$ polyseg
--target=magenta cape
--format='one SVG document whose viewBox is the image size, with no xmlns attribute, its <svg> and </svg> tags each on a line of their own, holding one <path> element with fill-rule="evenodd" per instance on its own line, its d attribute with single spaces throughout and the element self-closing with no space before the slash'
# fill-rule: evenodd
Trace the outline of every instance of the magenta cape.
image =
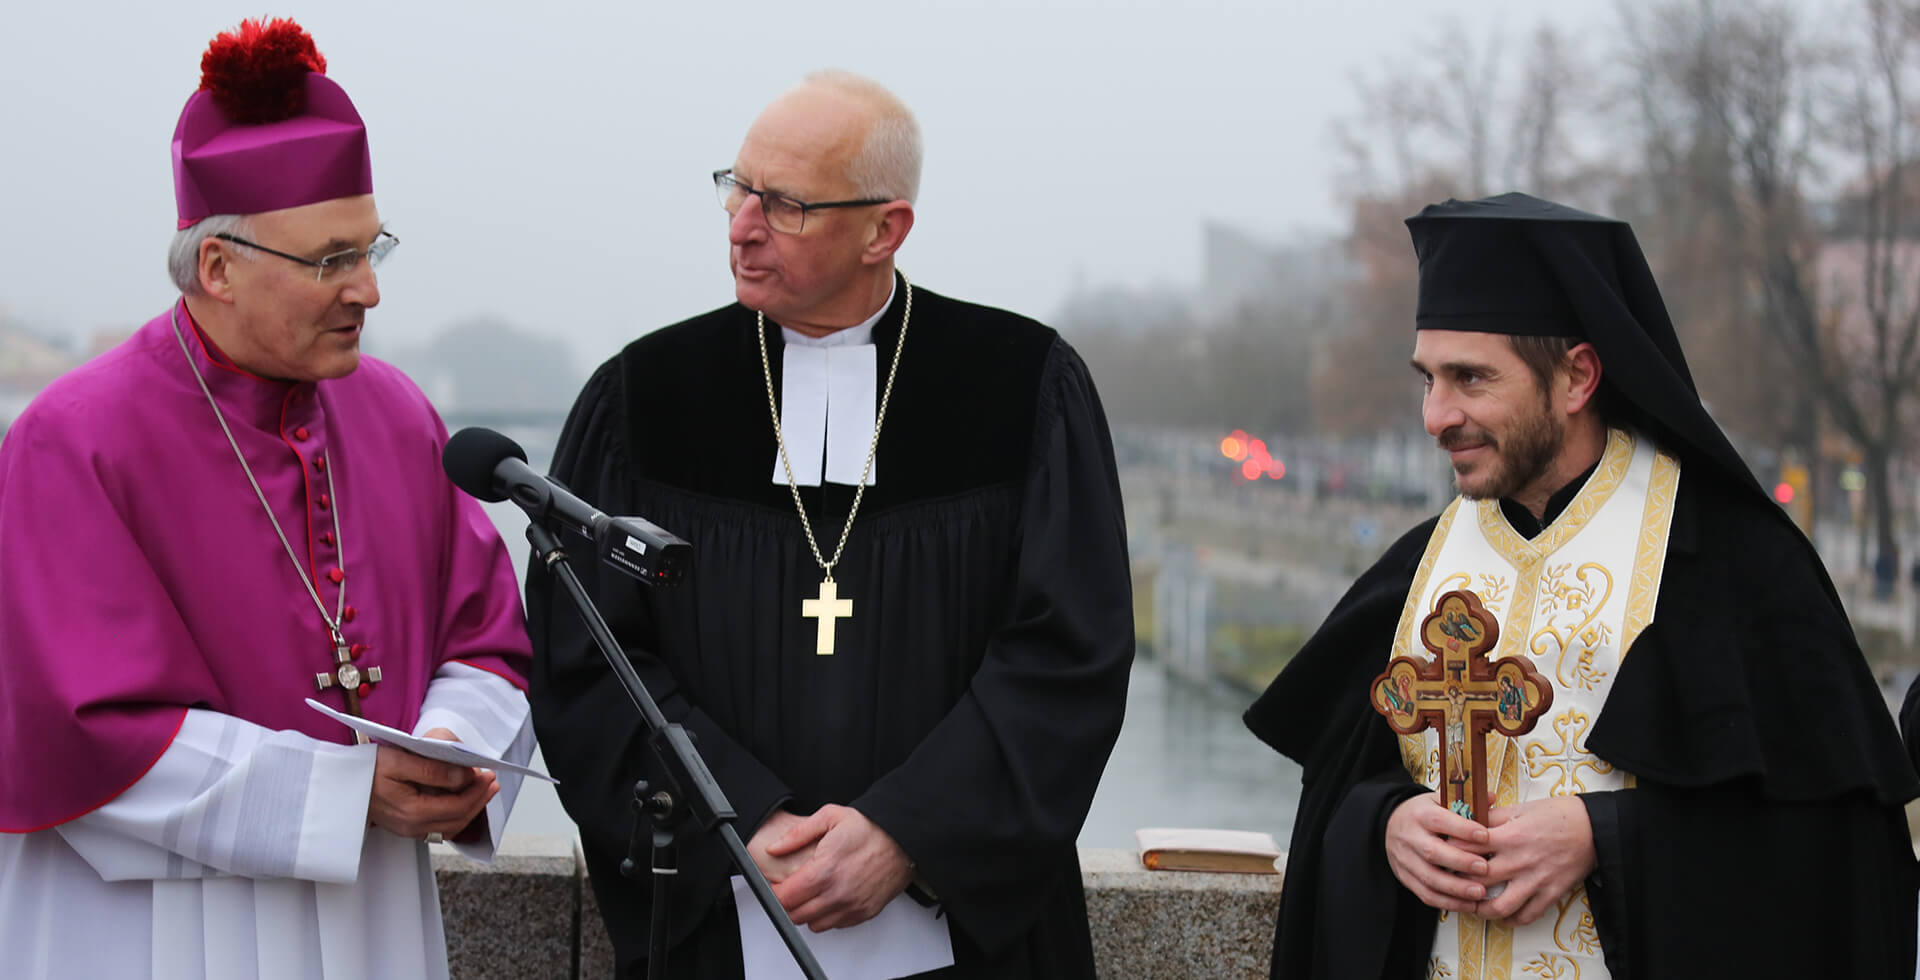
<svg viewBox="0 0 1920 980">
<path fill-rule="evenodd" d="M 219 428 L 163 313 L 123 344 L 48 386 L 0 441 L 0 832 L 28 832 L 73 819 L 112 799 L 141 777 L 166 749 L 190 706 L 204 707 L 278 730 L 293 729 L 330 742 L 350 743 L 350 731 L 304 705 L 308 696 L 342 708 L 339 689 L 316 693 L 315 673 L 328 672 L 331 658 L 324 625 Z M 364 645 L 360 667 L 379 666 L 385 677 L 362 702 L 368 717 L 410 731 L 434 670 L 452 659 L 494 672 L 524 688 L 530 653 L 516 583 L 504 544 L 479 504 L 452 488 L 438 465 L 446 429 L 418 389 L 395 368 L 367 357 L 346 379 L 292 385 L 262 380 L 213 360 L 178 303 L 182 331 L 280 522 L 332 612 L 339 590 L 328 574 L 341 568 L 353 617 L 344 627 L 349 642 Z M 324 454 L 332 461 L 334 493 L 318 463 Z M 333 507 L 339 508 L 341 540 L 332 536 Z"/>
</svg>

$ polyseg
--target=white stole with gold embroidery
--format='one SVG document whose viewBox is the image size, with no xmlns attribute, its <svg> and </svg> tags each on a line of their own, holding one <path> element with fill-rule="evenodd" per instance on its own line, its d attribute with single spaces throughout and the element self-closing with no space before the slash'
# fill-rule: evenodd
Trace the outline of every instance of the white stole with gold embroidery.
<svg viewBox="0 0 1920 980">
<path fill-rule="evenodd" d="M 1500 623 L 1500 637 L 1491 659 L 1525 655 L 1554 686 L 1553 706 L 1532 732 L 1517 739 L 1488 734 L 1489 798 L 1493 806 L 1630 786 L 1632 777 L 1588 752 L 1584 742 L 1602 708 L 1622 659 L 1654 613 L 1680 466 L 1644 439 L 1613 429 L 1597 469 L 1561 515 L 1532 541 L 1512 530 L 1496 501 L 1453 501 L 1432 535 L 1401 618 L 1392 655 L 1425 655 L 1415 632 L 1440 592 L 1470 588 Z M 1562 898 L 1541 919 L 1524 927 L 1442 912 L 1427 974 L 1457 980 L 1547 977 L 1587 980 L 1609 977 L 1583 884 Z M 1403 760 L 1415 780 L 1437 787 L 1439 738 L 1431 731 L 1400 739 Z"/>
</svg>

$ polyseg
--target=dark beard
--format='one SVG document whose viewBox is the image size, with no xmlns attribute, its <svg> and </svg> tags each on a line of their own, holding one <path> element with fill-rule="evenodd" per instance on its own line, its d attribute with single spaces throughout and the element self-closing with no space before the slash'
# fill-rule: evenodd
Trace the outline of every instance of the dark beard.
<svg viewBox="0 0 1920 980">
<path fill-rule="evenodd" d="M 1553 415 L 1543 391 L 1540 410 L 1522 419 L 1500 440 L 1493 444 L 1499 467 L 1491 483 L 1470 492 L 1463 485 L 1460 489 L 1463 495 L 1471 500 L 1508 498 L 1518 494 L 1547 473 L 1564 448 L 1565 428 Z M 1441 440 L 1444 449 L 1454 434 L 1450 430 Z M 1460 482 L 1456 473 L 1456 485 Z"/>
</svg>

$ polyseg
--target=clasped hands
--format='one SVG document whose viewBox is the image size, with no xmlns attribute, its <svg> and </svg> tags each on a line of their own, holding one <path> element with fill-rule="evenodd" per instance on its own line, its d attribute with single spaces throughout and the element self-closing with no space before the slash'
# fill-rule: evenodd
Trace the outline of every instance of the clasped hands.
<svg viewBox="0 0 1920 980">
<path fill-rule="evenodd" d="M 390 745 L 379 745 L 368 810 L 370 822 L 400 837 L 421 839 L 434 832 L 451 841 L 471 828 L 483 826 L 475 821 L 500 788 L 493 772 L 429 759 Z M 424 737 L 450 741 L 460 741 L 449 729 L 436 728 L 424 733 Z"/>
<path fill-rule="evenodd" d="M 758 829 L 748 843 L 749 852 L 793 922 L 817 932 L 857 925 L 870 919 L 910 884 L 914 873 L 908 857 L 893 838 L 854 808 L 829 804 L 805 818 L 777 809 Z"/>
<path fill-rule="evenodd" d="M 1400 803 L 1389 817 L 1384 843 L 1389 864 L 1399 881 L 1427 906 L 1526 925 L 1539 918 L 1595 868 L 1596 860 L 1591 826 L 1584 803 L 1577 797 L 1556 797 L 1489 810 L 1487 827 L 1442 807 L 1437 793 L 1428 793 Z"/>
</svg>

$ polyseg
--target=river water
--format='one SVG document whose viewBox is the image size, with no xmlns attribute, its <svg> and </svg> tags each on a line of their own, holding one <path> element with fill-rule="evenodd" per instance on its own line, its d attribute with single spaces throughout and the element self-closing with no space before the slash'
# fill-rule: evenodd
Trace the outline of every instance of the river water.
<svg viewBox="0 0 1920 980">
<path fill-rule="evenodd" d="M 1156 662 L 1142 658 L 1132 669 L 1125 722 L 1078 842 L 1084 847 L 1133 848 L 1133 830 L 1142 827 L 1214 827 L 1271 832 L 1284 849 L 1289 835 L 1299 791 L 1299 768 L 1254 739 L 1239 720 L 1251 696 L 1223 685 L 1211 688 L 1169 677 Z M 574 828 L 550 785 L 529 779 L 506 829 L 518 833 L 573 834 Z M 516 569 L 524 578 L 526 518 L 513 504 L 486 505 L 514 555 Z M 535 767 L 545 767 L 536 755 Z"/>
</svg>

